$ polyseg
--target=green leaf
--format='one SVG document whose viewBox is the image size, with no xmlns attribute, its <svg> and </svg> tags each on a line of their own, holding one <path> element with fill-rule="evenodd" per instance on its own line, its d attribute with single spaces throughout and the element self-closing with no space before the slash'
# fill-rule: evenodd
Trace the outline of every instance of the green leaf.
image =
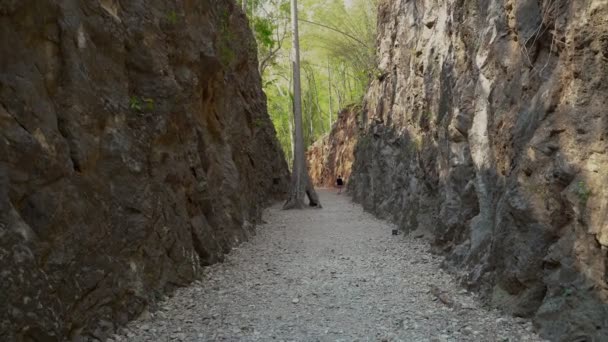
<svg viewBox="0 0 608 342">
<path fill-rule="evenodd" d="M 149 110 L 154 110 L 154 100 L 149 98 L 144 98 L 144 102 L 146 103 L 146 108 Z"/>
<path fill-rule="evenodd" d="M 141 104 L 139 98 L 135 96 L 132 96 L 130 99 L 130 108 L 134 110 L 141 111 Z"/>
<path fill-rule="evenodd" d="M 257 41 L 266 48 L 271 49 L 275 46 L 275 41 L 273 38 L 273 34 L 276 27 L 273 24 L 271 20 L 263 18 L 254 18 L 253 23 L 253 27 Z"/>
</svg>

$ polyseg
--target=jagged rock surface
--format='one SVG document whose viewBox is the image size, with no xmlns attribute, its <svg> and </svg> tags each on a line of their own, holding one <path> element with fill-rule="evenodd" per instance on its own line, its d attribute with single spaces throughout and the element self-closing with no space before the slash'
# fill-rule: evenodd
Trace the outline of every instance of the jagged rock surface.
<svg viewBox="0 0 608 342">
<path fill-rule="evenodd" d="M 266 110 L 257 64 L 254 41 L 244 16 L 232 1 L 100 1 L 10 0 L 0 2 L 0 285 L 0 335 L 4 341 L 44 341 L 102 339 L 138 314 L 161 293 L 194 280 L 202 266 L 222 260 L 223 254 L 250 235 L 266 203 L 285 194 L 289 174 Z"/>
<path fill-rule="evenodd" d="M 361 106 L 351 106 L 341 111 L 329 134 L 316 141 L 307 151 L 307 160 L 309 173 L 314 185 L 318 187 L 331 187 L 335 185 L 335 181 L 340 174 L 347 183 L 350 177 L 354 156 L 354 150 L 359 132 L 359 118 L 361 111 Z"/>
<path fill-rule="evenodd" d="M 456 271 L 465 284 L 482 292 L 488 302 L 518 316 L 533 317 L 537 327 L 544 336 L 557 341 L 608 341 L 608 171 L 608 114 L 608 2 L 604 0 L 494 0 L 490 1 L 472 0 L 385 0 L 380 3 L 378 40 L 381 76 L 372 83 L 366 98 L 363 123 L 364 131 L 358 142 L 350 188 L 356 200 L 381 217 L 393 220 L 404 230 L 427 235 L 438 250 L 446 253 L 446 265 Z"/>
</svg>

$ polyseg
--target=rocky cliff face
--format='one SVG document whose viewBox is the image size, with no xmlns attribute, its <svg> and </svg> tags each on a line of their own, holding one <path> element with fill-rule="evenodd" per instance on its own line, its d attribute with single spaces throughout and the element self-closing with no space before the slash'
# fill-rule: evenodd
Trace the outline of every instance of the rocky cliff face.
<svg viewBox="0 0 608 342">
<path fill-rule="evenodd" d="M 354 150 L 359 132 L 359 118 L 361 111 L 360 106 L 352 106 L 341 111 L 329 134 L 320 139 L 310 146 L 307 152 L 307 160 L 310 177 L 316 187 L 333 187 L 338 176 L 341 175 L 347 183 L 350 177 L 354 158 Z"/>
<path fill-rule="evenodd" d="M 222 255 L 251 234 L 265 204 L 284 194 L 288 183 L 288 171 L 267 114 L 257 67 L 255 44 L 245 18 L 233 1 L 143 1 L 9 0 L 0 2 L 0 203 L 0 336 L 7 341 L 46 341 L 100 339 L 138 314 L 166 290 L 191 282 L 203 266 L 222 260 Z"/>
<path fill-rule="evenodd" d="M 420 230 L 432 239 L 436 248 L 447 255 L 447 265 L 458 272 L 466 285 L 481 290 L 492 304 L 518 316 L 533 317 L 542 335 L 557 341 L 599 341 L 608 340 L 608 162 L 608 2 L 604 0 L 490 0 L 385 0 L 380 3 L 378 40 L 381 76 L 373 82 L 367 95 L 364 114 L 364 132 L 356 148 L 354 170 L 350 185 L 354 197 L 368 209 L 399 224 L 404 231 Z"/>
</svg>

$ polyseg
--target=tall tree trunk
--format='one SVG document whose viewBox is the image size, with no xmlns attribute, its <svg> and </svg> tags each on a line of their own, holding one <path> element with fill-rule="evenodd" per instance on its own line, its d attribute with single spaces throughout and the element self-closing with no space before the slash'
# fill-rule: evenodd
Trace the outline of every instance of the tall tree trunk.
<svg viewBox="0 0 608 342">
<path fill-rule="evenodd" d="M 305 161 L 302 116 L 301 89 L 300 64 L 298 24 L 297 0 L 291 0 L 291 14 L 293 33 L 293 58 L 292 62 L 293 68 L 294 90 L 294 103 L 295 139 L 295 154 L 293 164 L 291 189 L 289 197 L 283 208 L 285 209 L 304 208 L 304 195 L 308 196 L 310 206 L 321 207 L 318 197 L 311 182 Z"/>
<path fill-rule="evenodd" d="M 242 9 L 245 14 L 247 14 L 247 0 L 242 0 Z"/>
<path fill-rule="evenodd" d="M 289 116 L 290 141 L 291 147 L 290 151 L 291 153 L 291 158 L 290 162 L 292 166 L 292 172 L 295 158 L 295 118 L 294 116 L 295 112 L 293 104 L 294 104 L 293 85 L 294 84 L 293 79 L 293 67 L 290 74 L 289 85 L 289 93 L 290 99 L 292 106 L 292 110 Z M 294 57 L 290 57 L 290 59 L 292 58 Z"/>
</svg>

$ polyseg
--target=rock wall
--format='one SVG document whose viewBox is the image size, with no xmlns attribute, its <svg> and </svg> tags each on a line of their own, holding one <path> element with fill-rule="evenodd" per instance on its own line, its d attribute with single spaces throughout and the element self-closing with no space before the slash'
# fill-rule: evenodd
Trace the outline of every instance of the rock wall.
<svg viewBox="0 0 608 342">
<path fill-rule="evenodd" d="M 604 0 L 393 0 L 382 0 L 379 6 L 379 77 L 373 81 L 366 97 L 363 125 L 365 130 L 358 142 L 349 190 L 369 210 L 400 225 L 405 232 L 417 230 L 431 238 L 436 249 L 446 254 L 446 266 L 458 273 L 464 284 L 482 292 L 489 303 L 519 316 L 533 317 L 541 334 L 555 341 L 608 341 L 608 151 L 608 1 Z"/>
<path fill-rule="evenodd" d="M 350 177 L 354 158 L 354 150 L 359 132 L 359 118 L 361 111 L 361 106 L 352 106 L 342 110 L 338 115 L 337 121 L 333 124 L 331 132 L 314 143 L 307 151 L 307 161 L 309 173 L 315 187 L 333 187 L 338 176 L 341 175 L 347 183 Z"/>
<path fill-rule="evenodd" d="M 143 309 L 166 291 L 193 281 L 203 266 L 222 260 L 223 255 L 251 234 L 265 204 L 284 195 L 288 184 L 288 170 L 268 116 L 257 67 L 255 44 L 244 16 L 233 1 L 89 0 L 0 0 L 0 215 L 0 335 L 4 341 L 46 341 L 103 339 L 118 326 L 138 316 Z"/>
</svg>

